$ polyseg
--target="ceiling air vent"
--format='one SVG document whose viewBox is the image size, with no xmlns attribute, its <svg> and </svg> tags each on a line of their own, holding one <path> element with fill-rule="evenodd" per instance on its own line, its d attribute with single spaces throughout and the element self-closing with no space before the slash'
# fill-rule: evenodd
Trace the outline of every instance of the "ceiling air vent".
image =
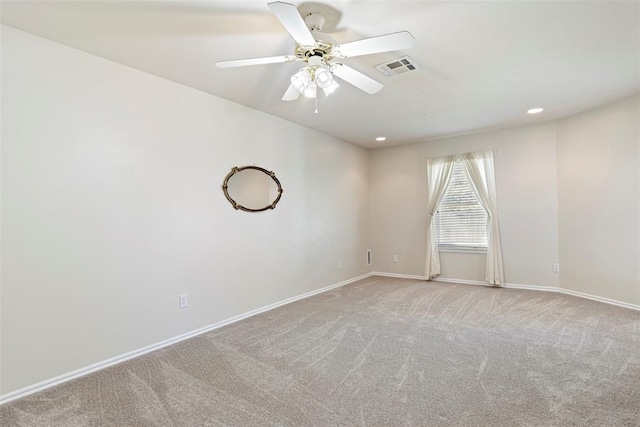
<svg viewBox="0 0 640 427">
<path fill-rule="evenodd" d="M 394 76 L 412 71 L 419 69 L 416 63 L 409 56 L 405 56 L 376 66 L 375 68 L 382 72 L 385 76 L 389 77 Z"/>
</svg>

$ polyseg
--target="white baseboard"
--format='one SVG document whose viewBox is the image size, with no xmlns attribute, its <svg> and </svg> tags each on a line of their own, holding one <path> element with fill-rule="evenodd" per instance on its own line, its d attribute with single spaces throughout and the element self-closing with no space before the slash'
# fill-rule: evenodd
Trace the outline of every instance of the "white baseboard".
<svg viewBox="0 0 640 427">
<path fill-rule="evenodd" d="M 640 305 L 634 304 L 629 303 L 611 299 L 593 295 L 588 294 L 563 288 L 564 289 L 560 289 L 560 292 L 569 295 L 575 296 L 592 300 L 621 307 L 630 309 L 640 311 Z"/>
<path fill-rule="evenodd" d="M 542 286 L 517 284 L 505 283 L 502 287 L 506 288 L 550 292 L 555 292 L 563 294 L 575 296 L 600 302 L 634 310 L 640 311 L 640 305 L 620 301 L 593 295 L 558 287 Z M 486 286 L 494 286 L 484 281 L 479 281 L 459 279 L 443 278 L 440 277 L 430 280 L 436 282 L 441 282 L 462 284 Z M 410 276 L 401 274 L 377 272 L 373 272 L 372 275 L 388 277 L 428 280 L 423 276 Z"/>
<path fill-rule="evenodd" d="M 579 297 L 621 307 L 640 311 L 640 305 L 625 302 L 603 297 L 580 292 L 564 288 L 558 287 L 536 286 L 532 285 L 510 284 L 505 284 L 505 288 L 521 289 L 538 291 L 553 292 Z"/>
<path fill-rule="evenodd" d="M 422 280 L 427 280 L 425 276 L 410 275 L 393 273 L 377 272 L 372 272 L 371 275 L 386 277 L 399 278 L 405 279 Z"/>
<path fill-rule="evenodd" d="M 363 275 L 290 298 L 238 315 L 195 330 L 128 352 L 108 359 L 41 382 L 0 396 L 0 405 L 13 401 L 89 374 L 123 362 L 162 348 L 175 344 L 179 342 L 219 328 L 290 303 L 338 288 L 359 280 L 367 278 L 374 274 L 370 272 Z"/>
<path fill-rule="evenodd" d="M 437 277 L 437 278 L 432 279 L 431 281 L 440 282 L 452 283 L 465 284 L 474 285 L 487 286 L 491 286 L 487 283 L 489 282 L 471 280 L 461 279 L 454 279 Z"/>
<path fill-rule="evenodd" d="M 503 286 L 506 288 L 516 289 L 529 290 L 549 292 L 556 292 L 563 293 L 563 289 L 559 287 L 555 286 L 543 286 L 523 284 L 517 284 L 507 283 Z"/>
</svg>

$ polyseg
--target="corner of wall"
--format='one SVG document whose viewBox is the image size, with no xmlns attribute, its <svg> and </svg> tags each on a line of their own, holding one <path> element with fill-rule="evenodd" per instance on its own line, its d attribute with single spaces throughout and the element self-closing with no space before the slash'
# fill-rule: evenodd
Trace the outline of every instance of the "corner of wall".
<svg viewBox="0 0 640 427">
<path fill-rule="evenodd" d="M 640 98 L 638 94 L 556 121 L 558 192 L 558 243 L 561 267 L 560 285 L 565 291 L 618 301 L 628 304 L 640 304 Z M 625 182 L 624 186 L 618 185 L 620 181 Z"/>
</svg>

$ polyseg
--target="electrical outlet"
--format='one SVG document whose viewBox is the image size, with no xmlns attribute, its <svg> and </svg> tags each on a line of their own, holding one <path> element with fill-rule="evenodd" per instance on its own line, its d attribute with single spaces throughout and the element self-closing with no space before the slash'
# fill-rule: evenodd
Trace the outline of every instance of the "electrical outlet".
<svg viewBox="0 0 640 427">
<path fill-rule="evenodd" d="M 396 255 L 394 254 L 392 258 L 392 261 L 395 263 L 399 262 L 398 261 L 398 255 Z"/>
<path fill-rule="evenodd" d="M 340 271 L 343 267 L 343 263 L 342 261 L 338 261 L 338 268 Z"/>
<path fill-rule="evenodd" d="M 553 263 L 552 266 L 552 270 L 554 273 L 558 273 L 560 270 L 560 264 L 558 263 Z"/>
<path fill-rule="evenodd" d="M 188 305 L 188 298 L 187 294 L 183 294 L 179 296 L 180 306 L 180 308 L 186 308 Z"/>
</svg>

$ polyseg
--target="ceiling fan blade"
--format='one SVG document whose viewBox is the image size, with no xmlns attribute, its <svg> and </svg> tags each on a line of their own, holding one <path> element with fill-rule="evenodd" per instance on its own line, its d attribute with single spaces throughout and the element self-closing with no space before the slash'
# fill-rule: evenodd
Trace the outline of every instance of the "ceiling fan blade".
<svg viewBox="0 0 640 427">
<path fill-rule="evenodd" d="M 292 55 L 288 55 L 284 56 L 268 57 L 260 58 L 256 58 L 236 60 L 224 61 L 217 62 L 215 65 L 218 68 L 229 68 L 246 66 L 266 64 L 281 63 L 294 61 L 298 58 Z"/>
<path fill-rule="evenodd" d="M 266 4 L 298 44 L 305 46 L 314 46 L 316 42 L 314 38 L 297 9 L 295 5 L 288 3 L 278 1 Z"/>
<path fill-rule="evenodd" d="M 292 85 L 290 85 L 282 98 L 283 101 L 290 101 L 297 100 L 300 95 L 300 92 Z"/>
<path fill-rule="evenodd" d="M 385 35 L 369 38 L 343 44 L 337 47 L 338 52 L 345 57 L 352 57 L 390 51 L 407 49 L 413 47 L 415 40 L 413 36 L 407 31 L 402 31 Z"/>
<path fill-rule="evenodd" d="M 350 84 L 370 94 L 374 94 L 380 91 L 385 86 L 380 83 L 352 68 L 343 64 L 336 64 L 332 69 L 333 74 Z"/>
</svg>

